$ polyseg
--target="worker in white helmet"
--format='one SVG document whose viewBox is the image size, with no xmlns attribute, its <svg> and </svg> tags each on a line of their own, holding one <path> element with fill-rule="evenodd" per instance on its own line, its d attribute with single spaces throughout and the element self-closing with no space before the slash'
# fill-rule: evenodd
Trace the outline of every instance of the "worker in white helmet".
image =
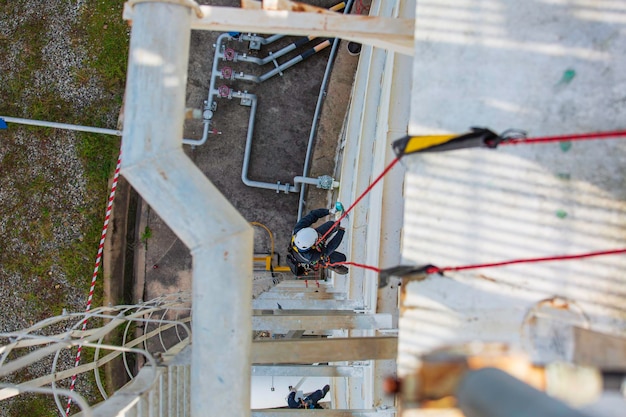
<svg viewBox="0 0 626 417">
<path fill-rule="evenodd" d="M 315 223 L 322 218 L 332 213 L 329 209 L 321 208 L 312 211 L 304 217 L 295 225 L 292 236 L 291 249 L 297 262 L 302 265 L 312 268 L 319 264 L 324 265 L 328 265 L 345 262 L 347 258 L 343 253 L 335 251 L 343 239 L 345 231 L 343 227 L 338 227 L 336 231 L 331 232 L 324 240 L 320 241 L 321 237 L 325 236 L 332 227 L 334 223 L 333 221 L 328 221 L 316 228 L 310 227 Z M 348 268 L 344 265 L 337 265 L 329 267 L 337 273 L 343 275 L 348 273 Z"/>
</svg>

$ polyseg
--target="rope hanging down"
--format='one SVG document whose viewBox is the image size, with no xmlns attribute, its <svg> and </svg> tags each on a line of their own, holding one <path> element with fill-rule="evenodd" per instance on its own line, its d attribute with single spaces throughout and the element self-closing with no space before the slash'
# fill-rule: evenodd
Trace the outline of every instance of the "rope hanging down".
<svg viewBox="0 0 626 417">
<path fill-rule="evenodd" d="M 400 159 L 399 156 L 392 160 L 389 164 L 379 176 L 366 188 L 363 192 L 343 213 L 338 220 L 336 220 L 333 224 L 323 236 L 319 238 L 316 244 L 319 244 L 319 242 L 323 241 L 348 214 L 365 196 L 366 194 L 370 192 L 375 185 L 391 170 Z"/>
<path fill-rule="evenodd" d="M 121 164 L 121 151 L 120 151 L 117 162 L 111 188 L 106 210 L 105 218 L 102 231 L 94 268 L 92 276 L 91 285 L 85 311 L 86 315 L 90 311 L 96 283 L 97 277 L 101 263 L 104 244 L 106 237 L 114 199 L 120 172 Z M 75 363 L 75 368 L 79 366 L 81 357 L 82 345 L 78 345 Z M 77 375 L 75 374 L 71 377 L 70 392 L 75 390 Z M 66 416 L 69 416 L 72 402 L 71 396 L 68 400 L 66 410 Z M 82 323 L 82 331 L 85 332 L 87 325 L 87 318 L 85 318 Z"/>
<path fill-rule="evenodd" d="M 527 138 L 525 132 L 513 129 L 508 130 L 499 135 L 488 129 L 480 128 L 473 128 L 471 132 L 463 135 L 415 136 L 407 136 L 401 139 L 394 141 L 392 145 L 397 157 L 391 161 L 383 171 L 359 196 L 343 213 L 333 224 L 325 234 L 317 240 L 316 245 L 324 240 L 350 212 L 397 163 L 404 155 L 419 152 L 434 152 L 475 147 L 482 147 L 495 148 L 499 145 L 518 144 L 531 144 L 578 140 L 587 140 L 626 137 L 626 130 L 540 137 Z M 489 264 L 470 265 L 459 267 L 438 268 L 430 265 L 426 273 L 432 273 L 448 271 L 455 271 L 500 266 L 518 263 L 526 263 L 556 260 L 564 260 L 581 258 L 611 254 L 624 253 L 626 249 L 613 250 L 576 255 L 566 255 L 542 258 L 534 258 L 522 260 L 515 260 Z M 380 273 L 381 269 L 373 266 L 349 262 L 328 264 L 324 267 L 344 265 L 350 265 L 374 271 Z"/>
</svg>

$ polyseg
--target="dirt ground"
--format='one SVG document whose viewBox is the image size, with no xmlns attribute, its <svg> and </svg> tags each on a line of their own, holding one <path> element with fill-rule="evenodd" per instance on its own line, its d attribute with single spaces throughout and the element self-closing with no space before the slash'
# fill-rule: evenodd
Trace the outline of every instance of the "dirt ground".
<svg viewBox="0 0 626 417">
<path fill-rule="evenodd" d="M 130 187 L 122 177 L 113 209 L 113 221 L 106 244 L 105 269 L 105 303 L 134 303 L 181 291 L 191 291 L 192 259 L 189 250 L 167 225 Z M 246 91 L 256 95 L 258 99 L 248 176 L 250 180 L 293 185 L 293 178 L 303 174 L 307 147 L 320 88 L 330 53 L 329 47 L 260 84 L 241 81 L 228 81 L 218 78 L 215 87 L 226 84 L 235 91 Z M 210 134 L 206 143 L 198 146 L 184 145 L 184 150 L 247 221 L 260 223 L 273 232 L 276 259 L 283 266 L 289 240 L 298 215 L 299 193 L 286 193 L 246 186 L 241 178 L 250 107 L 241 105 L 239 99 L 218 98 L 211 125 L 220 134 Z M 345 41 L 338 46 L 320 114 L 308 176 L 334 175 L 338 143 L 349 100 L 358 57 L 348 54 Z M 193 30 L 191 38 L 186 104 L 188 108 L 202 109 L 208 94 L 216 40 L 220 33 Z M 256 51 L 248 51 L 248 42 L 230 41 L 227 46 L 239 52 L 264 57 L 271 51 L 279 50 L 300 37 L 285 37 Z M 308 185 L 303 215 L 309 210 L 334 204 L 331 193 Z M 220 61 L 219 68 L 229 65 L 234 71 L 260 75 L 274 68 L 272 63 L 260 67 L 253 64 Z M 272 248 L 267 232 L 260 227 L 255 227 L 254 254 L 268 254 Z M 198 119 L 185 122 L 184 138 L 199 140 L 202 136 L 202 123 Z M 280 65 L 325 40 L 315 39 L 278 59 Z M 122 386 L 126 381 L 125 376 L 114 371 L 108 374 L 109 386 Z M 323 7 L 332 7 L 336 0 L 320 0 L 307 2 Z M 206 2 L 222 6 L 237 6 L 238 0 Z M 160 343 L 149 343 L 151 349 L 162 350 Z"/>
<path fill-rule="evenodd" d="M 258 100 L 248 178 L 257 181 L 293 184 L 293 177 L 303 175 L 305 156 L 318 96 L 331 48 L 329 47 L 260 84 L 249 82 L 217 79 L 216 86 L 227 84 L 235 91 L 246 91 L 257 96 Z M 249 187 L 242 182 L 241 177 L 250 107 L 241 105 L 240 100 L 219 98 L 211 124 L 220 134 L 211 134 L 205 144 L 193 147 L 185 145 L 185 150 L 189 156 L 232 204 L 248 221 L 261 223 L 271 230 L 274 236 L 275 248 L 283 265 L 292 228 L 297 221 L 299 194 Z M 134 255 L 136 279 L 133 300 L 148 300 L 160 295 L 181 290 L 190 290 L 192 261 L 189 251 L 153 210 L 140 202 L 136 219 L 131 216 L 128 227 L 134 229 L 137 250 Z M 321 115 L 309 176 L 333 175 L 337 145 L 348 102 L 357 58 L 348 54 L 343 41 L 339 47 Z M 215 42 L 219 33 L 203 31 L 192 31 L 187 93 L 187 107 L 202 108 L 208 94 Z M 256 51 L 248 50 L 248 42 L 231 41 L 228 46 L 238 51 L 264 58 L 269 51 L 277 51 L 300 37 L 285 37 Z M 327 191 L 310 186 L 303 214 L 311 209 L 331 206 L 332 199 Z M 220 62 L 220 68 L 227 64 L 235 70 L 260 76 L 274 68 L 272 62 L 264 66 L 239 62 Z M 255 253 L 269 253 L 271 244 L 264 229 L 255 227 Z M 193 120 L 186 123 L 184 138 L 200 139 L 202 135 L 202 122 Z M 278 59 L 280 64 L 321 43 L 324 39 L 315 39 Z M 322 7 L 329 7 L 335 4 L 336 0 L 319 0 L 307 2 Z M 238 0 L 209 2 L 213 5 L 238 6 Z"/>
</svg>

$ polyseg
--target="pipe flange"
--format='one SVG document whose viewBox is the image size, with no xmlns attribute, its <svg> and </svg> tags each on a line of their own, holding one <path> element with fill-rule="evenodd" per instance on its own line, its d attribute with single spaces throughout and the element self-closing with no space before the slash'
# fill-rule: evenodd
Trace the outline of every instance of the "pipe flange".
<svg viewBox="0 0 626 417">
<path fill-rule="evenodd" d="M 319 188 L 327 190 L 332 190 L 333 188 L 334 179 L 330 176 L 328 175 L 324 175 L 319 177 L 318 176 L 318 181 L 317 188 Z"/>
<path fill-rule="evenodd" d="M 229 87 L 226 85 L 222 85 L 218 87 L 218 95 L 219 93 L 220 97 L 225 98 L 230 97 L 231 91 L 230 87 Z"/>
<path fill-rule="evenodd" d="M 224 52 L 224 58 L 228 61 L 233 61 L 234 59 L 236 54 L 234 49 L 230 48 L 226 48 Z"/>
<path fill-rule="evenodd" d="M 232 68 L 230 67 L 225 67 L 221 69 L 221 73 L 223 78 L 228 80 L 232 78 L 233 72 Z"/>
</svg>

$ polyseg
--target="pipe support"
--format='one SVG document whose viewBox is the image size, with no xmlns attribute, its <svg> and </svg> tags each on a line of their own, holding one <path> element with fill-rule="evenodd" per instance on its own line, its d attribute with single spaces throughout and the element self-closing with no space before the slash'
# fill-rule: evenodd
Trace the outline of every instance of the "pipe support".
<svg viewBox="0 0 626 417">
<path fill-rule="evenodd" d="M 188 7 L 162 3 L 140 3 L 135 6 L 130 44 L 122 151 L 122 174 L 177 235 L 191 250 L 194 262 L 192 312 L 193 347 L 192 351 L 190 416 L 221 415 L 225 409 L 234 417 L 250 417 L 250 381 L 252 261 L 253 229 L 247 222 L 185 154 L 181 145 L 184 117 L 185 98 L 190 40 L 191 11 Z M 207 392 L 211 394 L 211 401 L 206 401 Z"/>
</svg>

